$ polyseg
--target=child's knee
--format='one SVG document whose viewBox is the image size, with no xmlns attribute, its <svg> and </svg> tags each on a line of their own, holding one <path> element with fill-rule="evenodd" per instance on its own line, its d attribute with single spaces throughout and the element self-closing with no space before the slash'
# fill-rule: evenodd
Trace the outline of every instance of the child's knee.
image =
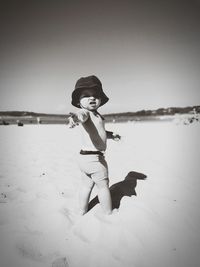
<svg viewBox="0 0 200 267">
<path fill-rule="evenodd" d="M 82 174 L 82 186 L 89 188 L 92 188 L 94 186 L 94 182 L 90 177 L 85 174 Z"/>
<path fill-rule="evenodd" d="M 96 186 L 99 188 L 108 188 L 109 186 L 109 179 L 107 178 L 108 179 L 104 179 L 100 181 L 96 182 Z"/>
<path fill-rule="evenodd" d="M 84 188 L 92 189 L 94 185 L 94 182 L 92 181 L 87 181 L 89 182 L 84 181 L 83 180 L 82 185 Z"/>
</svg>

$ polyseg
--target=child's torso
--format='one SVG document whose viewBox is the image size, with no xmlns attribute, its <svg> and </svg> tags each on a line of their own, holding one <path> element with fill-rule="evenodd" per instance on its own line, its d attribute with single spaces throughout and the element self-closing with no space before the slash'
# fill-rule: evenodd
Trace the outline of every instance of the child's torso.
<svg viewBox="0 0 200 267">
<path fill-rule="evenodd" d="M 96 151 L 94 150 L 105 151 L 106 149 L 107 143 L 107 139 L 105 127 L 104 122 L 103 120 L 99 114 L 94 114 L 93 112 L 89 112 L 89 117 L 86 122 L 82 124 L 82 149 L 85 150 L 89 150 Z"/>
</svg>

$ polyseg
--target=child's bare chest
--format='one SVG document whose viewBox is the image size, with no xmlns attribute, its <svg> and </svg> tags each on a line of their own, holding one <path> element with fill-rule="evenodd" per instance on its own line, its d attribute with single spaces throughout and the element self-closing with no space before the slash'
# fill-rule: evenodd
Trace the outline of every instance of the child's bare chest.
<svg viewBox="0 0 200 267">
<path fill-rule="evenodd" d="M 83 126 L 89 135 L 90 134 L 97 134 L 104 138 L 105 138 L 105 126 L 104 121 L 100 115 L 99 114 L 95 114 L 91 112 L 89 117 L 87 121 L 83 124 Z"/>
<path fill-rule="evenodd" d="M 91 113 L 90 116 L 86 122 L 82 124 L 83 128 L 83 143 L 86 148 L 92 150 L 90 149 L 104 150 L 105 152 L 106 146 L 106 133 L 104 123 L 104 121 L 99 114 L 95 114 Z"/>
<path fill-rule="evenodd" d="M 100 115 L 99 114 L 91 113 L 90 115 L 89 122 L 90 120 L 92 124 L 93 123 L 98 129 L 103 128 L 104 130 L 104 121 Z"/>
</svg>

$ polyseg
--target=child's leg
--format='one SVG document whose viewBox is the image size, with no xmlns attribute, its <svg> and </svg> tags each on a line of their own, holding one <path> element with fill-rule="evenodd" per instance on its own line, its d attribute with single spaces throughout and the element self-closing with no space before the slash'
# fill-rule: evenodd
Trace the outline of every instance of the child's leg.
<svg viewBox="0 0 200 267">
<path fill-rule="evenodd" d="M 109 188 L 109 180 L 107 179 L 106 179 L 96 182 L 96 185 L 98 189 L 98 195 L 99 201 L 103 209 L 106 214 L 111 214 L 112 210 L 112 203 L 111 196 Z"/>
<path fill-rule="evenodd" d="M 94 183 L 91 178 L 86 175 L 86 174 L 82 172 L 82 181 L 79 192 L 79 202 L 80 214 L 83 215 L 88 211 L 88 204 L 91 192 L 94 185 Z"/>
</svg>

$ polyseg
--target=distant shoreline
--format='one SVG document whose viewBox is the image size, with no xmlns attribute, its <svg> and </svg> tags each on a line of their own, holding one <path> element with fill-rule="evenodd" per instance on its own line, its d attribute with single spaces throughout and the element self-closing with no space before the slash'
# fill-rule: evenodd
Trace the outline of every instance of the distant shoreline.
<svg viewBox="0 0 200 267">
<path fill-rule="evenodd" d="M 179 115 L 186 116 L 190 120 L 199 120 L 200 110 L 200 106 L 191 106 L 182 108 L 179 107 L 161 108 L 154 110 L 142 110 L 135 112 L 112 113 L 103 115 L 107 123 L 112 122 L 116 123 L 119 122 L 128 122 L 135 121 L 133 122 L 148 121 L 169 121 L 175 119 Z M 0 111 L 0 125 L 10 125 L 17 124 L 18 126 L 22 126 L 25 124 L 68 124 L 68 119 L 70 115 L 68 114 L 51 114 L 41 113 L 22 111 Z"/>
</svg>

